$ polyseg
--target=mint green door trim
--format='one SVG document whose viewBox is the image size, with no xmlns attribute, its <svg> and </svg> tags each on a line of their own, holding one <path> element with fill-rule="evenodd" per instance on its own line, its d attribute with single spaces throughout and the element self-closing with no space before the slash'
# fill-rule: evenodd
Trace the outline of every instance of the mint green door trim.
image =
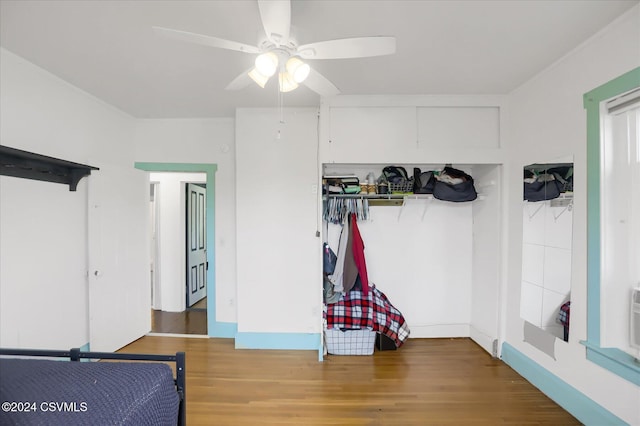
<svg viewBox="0 0 640 426">
<path fill-rule="evenodd" d="M 211 337 L 222 337 L 231 338 L 235 337 L 237 326 L 235 323 L 217 322 L 216 313 L 215 248 L 215 174 L 217 171 L 217 165 L 205 163 L 166 163 L 144 162 L 135 162 L 135 168 L 150 172 L 175 172 L 198 173 L 206 173 L 206 212 L 207 239 L 209 246 L 207 252 L 207 260 L 209 267 L 207 271 L 207 317 L 208 335 Z"/>
<path fill-rule="evenodd" d="M 587 270 L 587 340 L 580 342 L 587 347 L 587 359 L 595 363 L 625 379 L 640 386 L 640 365 L 634 362 L 633 358 L 617 348 L 604 348 L 600 347 L 601 337 L 601 296 L 601 266 L 600 187 L 601 117 L 600 110 L 602 102 L 634 89 L 640 87 L 640 66 L 584 94 L 583 101 L 587 116 Z"/>
</svg>

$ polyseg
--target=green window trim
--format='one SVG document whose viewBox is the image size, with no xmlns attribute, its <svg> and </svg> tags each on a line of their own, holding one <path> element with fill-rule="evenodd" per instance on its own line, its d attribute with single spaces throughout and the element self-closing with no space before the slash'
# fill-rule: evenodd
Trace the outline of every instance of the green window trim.
<svg viewBox="0 0 640 426">
<path fill-rule="evenodd" d="M 600 279 L 601 275 L 600 180 L 601 106 L 602 102 L 629 91 L 640 86 L 640 66 L 584 94 L 583 100 L 587 115 L 587 253 L 587 340 L 579 342 L 586 347 L 588 359 L 619 376 L 635 384 L 640 386 L 640 364 L 634 358 L 618 348 L 604 348 L 600 346 L 601 338 L 601 284 Z"/>
</svg>

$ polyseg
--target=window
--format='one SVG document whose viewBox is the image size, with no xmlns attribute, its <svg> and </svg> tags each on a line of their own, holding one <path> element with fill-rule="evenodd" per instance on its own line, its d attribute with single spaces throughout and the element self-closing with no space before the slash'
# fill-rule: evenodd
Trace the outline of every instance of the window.
<svg viewBox="0 0 640 426">
<path fill-rule="evenodd" d="M 639 285 L 640 277 L 640 267 L 637 260 L 640 256 L 640 163 L 640 144 L 639 139 L 640 110 L 637 103 L 640 99 L 640 67 L 625 74 L 585 94 L 584 104 L 587 111 L 588 197 L 588 277 L 587 340 L 582 342 L 587 348 L 587 358 L 634 383 L 640 386 L 640 366 L 634 362 L 634 351 L 629 344 L 629 317 L 631 289 Z"/>
</svg>

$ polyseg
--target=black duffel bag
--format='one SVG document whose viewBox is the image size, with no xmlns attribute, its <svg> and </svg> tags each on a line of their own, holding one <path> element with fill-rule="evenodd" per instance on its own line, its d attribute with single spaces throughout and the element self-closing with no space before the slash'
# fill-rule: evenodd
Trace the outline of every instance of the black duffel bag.
<svg viewBox="0 0 640 426">
<path fill-rule="evenodd" d="M 459 202 L 474 201 L 477 197 L 477 193 L 474 185 L 474 181 L 471 176 L 460 170 L 450 167 L 445 167 L 436 180 L 434 185 L 433 192 L 434 198 L 445 201 Z M 451 183 L 446 181 L 447 177 L 462 181 L 458 183 Z"/>
<path fill-rule="evenodd" d="M 535 202 L 554 199 L 559 197 L 563 187 L 562 183 L 555 179 L 552 175 L 544 174 L 538 176 L 531 182 L 525 181 L 523 190 L 524 200 L 531 202 Z"/>
</svg>

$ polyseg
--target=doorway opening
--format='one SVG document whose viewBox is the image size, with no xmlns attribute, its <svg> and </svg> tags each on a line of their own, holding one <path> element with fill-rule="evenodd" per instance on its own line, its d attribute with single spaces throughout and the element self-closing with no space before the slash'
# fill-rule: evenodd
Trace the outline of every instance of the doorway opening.
<svg viewBox="0 0 640 426">
<path fill-rule="evenodd" d="M 156 237 L 151 239 L 152 251 L 151 269 L 152 273 L 152 333 L 195 336 L 213 336 L 217 334 L 215 315 L 215 279 L 214 196 L 216 164 L 166 163 L 135 163 L 136 168 L 150 172 L 151 194 L 150 213 L 152 220 L 152 234 Z M 187 218 L 186 203 L 188 191 L 185 182 L 194 182 L 204 189 L 205 197 L 202 201 L 200 213 L 203 225 L 195 230 L 208 245 L 200 272 L 198 287 L 202 284 L 207 295 L 189 306 L 186 299 L 187 289 Z M 167 202 L 162 195 L 162 182 L 158 179 L 172 177 L 176 179 L 178 175 L 184 175 L 179 180 L 177 192 L 181 194 L 172 213 L 167 214 L 176 220 L 178 231 L 174 232 L 173 243 L 165 241 L 167 231 L 163 231 L 162 224 L 167 215 L 160 210 Z M 179 259 L 179 264 L 166 261 L 166 253 L 173 259 Z M 174 281 L 180 284 L 169 285 Z"/>
<path fill-rule="evenodd" d="M 151 263 L 151 287 L 152 293 L 151 332 L 169 334 L 188 334 L 207 335 L 207 265 L 206 210 L 206 173 L 151 172 L 149 176 L 150 180 Z"/>
</svg>

